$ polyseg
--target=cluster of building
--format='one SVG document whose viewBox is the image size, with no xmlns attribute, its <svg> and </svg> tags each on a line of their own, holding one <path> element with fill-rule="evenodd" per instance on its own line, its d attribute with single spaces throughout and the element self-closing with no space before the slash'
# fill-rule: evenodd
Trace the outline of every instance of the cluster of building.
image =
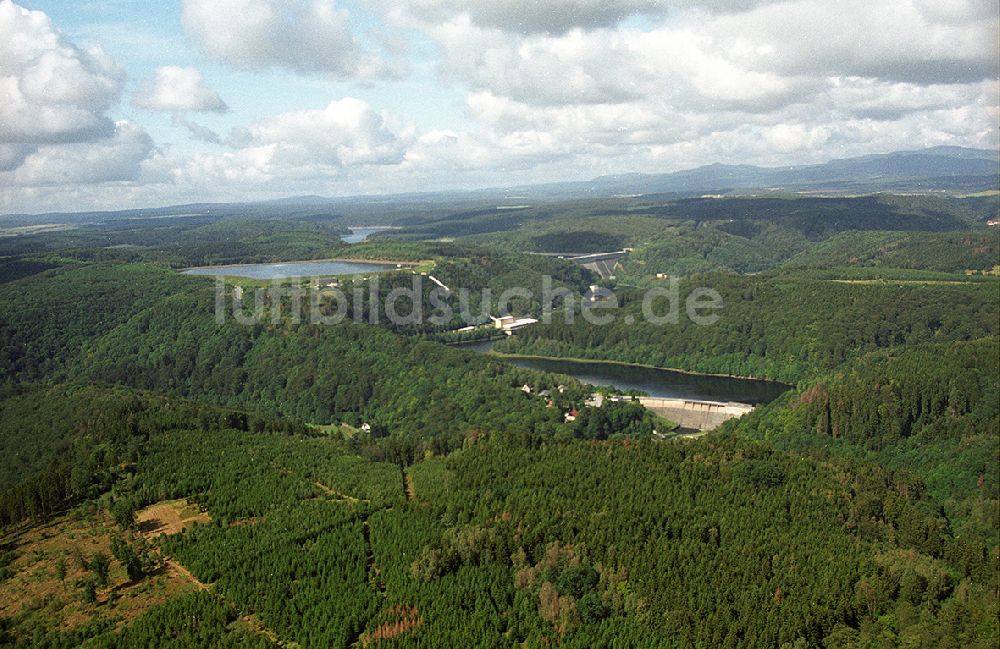
<svg viewBox="0 0 1000 649">
<path fill-rule="evenodd" d="M 614 402 L 630 400 L 634 400 L 633 397 L 620 395 L 604 395 L 603 393 L 595 392 L 586 400 L 584 406 L 592 408 L 602 408 L 606 402 Z M 548 407 L 554 407 L 555 403 L 550 390 L 544 389 L 536 392 L 529 384 L 523 384 L 520 389 L 526 394 L 529 395 L 535 394 L 540 398 L 546 399 Z M 566 422 L 570 422 L 575 421 L 579 414 L 577 409 L 573 408 L 563 413 Z M 563 385 L 558 385 L 556 391 L 562 395 L 567 388 Z"/>
</svg>

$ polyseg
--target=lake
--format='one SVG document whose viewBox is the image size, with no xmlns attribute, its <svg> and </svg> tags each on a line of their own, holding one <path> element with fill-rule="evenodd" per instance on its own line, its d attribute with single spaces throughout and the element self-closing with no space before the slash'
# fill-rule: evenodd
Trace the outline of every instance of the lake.
<svg viewBox="0 0 1000 649">
<path fill-rule="evenodd" d="M 342 241 L 352 244 L 362 242 L 366 240 L 373 234 L 390 229 L 390 228 L 383 226 L 374 226 L 370 227 L 350 227 L 351 232 L 350 234 L 341 236 Z"/>
<path fill-rule="evenodd" d="M 503 361 L 519 367 L 569 375 L 584 383 L 615 388 L 623 391 L 640 390 L 653 397 L 717 401 L 732 401 L 755 405 L 770 402 L 789 389 L 788 385 L 766 381 L 694 374 L 624 364 L 517 357 L 502 357 Z M 490 341 L 458 345 L 463 348 L 485 353 L 491 349 L 494 343 Z"/>
<path fill-rule="evenodd" d="M 192 268 L 182 271 L 183 274 L 209 276 L 234 276 L 265 280 L 304 277 L 313 277 L 386 272 L 397 268 L 394 264 L 331 260 L 285 262 L 279 263 L 226 265 Z"/>
</svg>

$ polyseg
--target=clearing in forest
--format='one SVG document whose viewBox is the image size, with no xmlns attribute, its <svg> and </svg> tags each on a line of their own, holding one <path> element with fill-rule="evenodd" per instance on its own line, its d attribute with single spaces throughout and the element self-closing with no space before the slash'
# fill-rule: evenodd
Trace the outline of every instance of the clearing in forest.
<svg viewBox="0 0 1000 649">
<path fill-rule="evenodd" d="M 111 538 L 121 533 L 105 513 L 77 510 L 44 523 L 20 529 L 0 539 L 0 554 L 5 555 L 6 578 L 0 579 L 0 618 L 9 620 L 11 633 L 15 639 L 29 641 L 35 628 L 69 630 L 88 623 L 95 618 L 105 618 L 118 627 L 134 619 L 151 607 L 192 590 L 191 580 L 169 570 L 159 570 L 136 581 L 130 580 L 124 567 L 115 559 L 110 560 L 107 585 L 96 587 L 94 601 L 90 602 L 84 597 L 83 582 L 96 578 L 90 564 L 97 553 L 111 557 Z"/>
<path fill-rule="evenodd" d="M 164 534 L 170 535 L 179 533 L 196 523 L 205 524 L 211 523 L 211 517 L 196 506 L 182 499 L 181 500 L 163 501 L 150 506 L 136 513 L 136 523 L 140 532 L 148 538 L 154 538 Z"/>
</svg>

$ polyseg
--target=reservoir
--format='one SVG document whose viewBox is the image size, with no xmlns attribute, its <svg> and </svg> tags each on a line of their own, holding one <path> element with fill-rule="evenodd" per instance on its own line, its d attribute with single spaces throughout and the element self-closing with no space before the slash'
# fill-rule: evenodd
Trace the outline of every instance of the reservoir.
<svg viewBox="0 0 1000 649">
<path fill-rule="evenodd" d="M 598 386 L 613 387 L 623 391 L 639 390 L 653 397 L 727 402 L 731 401 L 754 405 L 770 402 L 791 388 L 785 384 L 759 380 L 695 374 L 625 364 L 589 361 L 561 360 L 530 357 L 503 357 L 502 360 L 514 366 L 568 375 L 584 383 Z M 493 341 L 461 344 L 463 348 L 485 353 L 493 347 Z"/>
<path fill-rule="evenodd" d="M 362 242 L 366 240 L 373 234 L 390 229 L 389 227 L 383 226 L 377 226 L 365 227 L 350 227 L 350 234 L 341 236 L 342 241 L 351 244 Z"/>
<path fill-rule="evenodd" d="M 304 277 L 334 276 L 384 272 L 397 269 L 394 264 L 337 260 L 319 260 L 262 264 L 223 265 L 185 269 L 182 273 L 190 275 L 225 276 L 233 276 L 264 280 Z"/>
</svg>

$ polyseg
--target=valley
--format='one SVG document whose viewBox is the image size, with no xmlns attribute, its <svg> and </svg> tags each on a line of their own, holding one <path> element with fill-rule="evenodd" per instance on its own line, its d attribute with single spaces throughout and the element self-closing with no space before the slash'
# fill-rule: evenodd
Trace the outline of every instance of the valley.
<svg viewBox="0 0 1000 649">
<path fill-rule="evenodd" d="M 577 202 L 471 216 L 443 205 L 428 223 L 378 230 L 362 241 L 346 243 L 339 219 L 242 216 L 105 223 L 22 235 L 0 263 L 0 332 L 3 342 L 0 442 L 1 600 L 21 603 L 0 609 L 0 641 L 17 646 L 137 646 L 157 636 L 176 646 L 733 646 L 864 646 L 885 640 L 990 647 L 995 638 L 997 554 L 998 289 L 995 197 L 915 200 L 884 197 L 826 204 L 807 199 L 676 202 L 581 218 Z M 679 297 L 710 288 L 722 300 L 716 322 L 700 325 L 680 308 L 677 322 L 655 323 L 645 312 L 668 313 L 675 281 Z M 344 321 L 316 320 L 334 313 L 330 292 L 296 303 L 295 292 L 313 290 L 315 273 L 343 293 Z M 595 287 L 614 295 L 613 321 L 601 325 L 585 317 Z M 602 271 L 548 250 L 620 251 Z M 528 324 L 505 336 L 493 323 L 504 306 Z M 349 271 L 386 259 L 376 286 Z M 415 311 L 451 313 L 440 320 L 389 317 Z M 229 308 L 236 291 L 245 293 L 242 318 Z M 267 272 L 235 278 L 234 265 Z M 277 278 L 280 292 L 254 292 Z M 206 265 L 205 277 L 177 271 Z"/>
</svg>

